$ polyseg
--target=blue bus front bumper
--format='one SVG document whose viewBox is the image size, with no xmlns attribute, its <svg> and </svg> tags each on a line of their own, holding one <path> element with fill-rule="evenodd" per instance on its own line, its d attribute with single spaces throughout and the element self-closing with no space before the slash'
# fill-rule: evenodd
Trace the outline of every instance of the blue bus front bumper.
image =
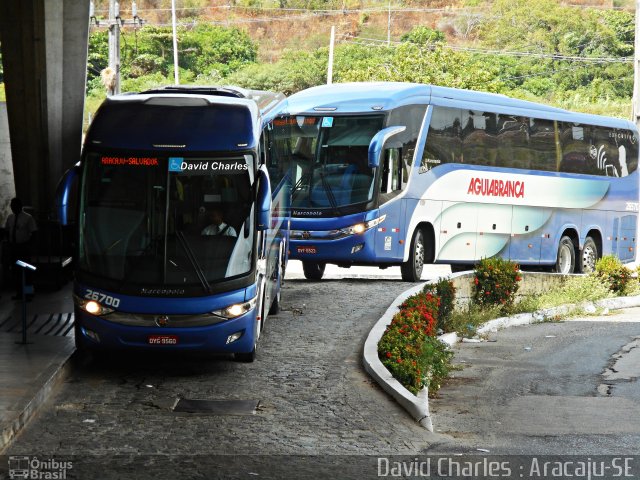
<svg viewBox="0 0 640 480">
<path fill-rule="evenodd" d="M 387 262 L 391 260 L 387 258 L 382 259 L 377 258 L 374 245 L 375 235 L 375 229 L 371 229 L 361 234 L 355 234 L 340 239 L 322 240 L 302 240 L 290 238 L 290 247 L 289 258 L 305 261 L 344 264 L 373 264 Z"/>
<path fill-rule="evenodd" d="M 253 350 L 256 322 L 256 308 L 237 318 L 208 326 L 181 328 L 129 326 L 107 321 L 107 317 L 95 317 L 76 307 L 75 312 L 75 320 L 80 328 L 76 331 L 82 336 L 82 345 L 91 349 L 128 349 L 157 350 L 196 351 L 214 353 L 247 353 Z M 242 333 L 239 339 L 227 344 L 228 339 L 238 332 Z"/>
</svg>

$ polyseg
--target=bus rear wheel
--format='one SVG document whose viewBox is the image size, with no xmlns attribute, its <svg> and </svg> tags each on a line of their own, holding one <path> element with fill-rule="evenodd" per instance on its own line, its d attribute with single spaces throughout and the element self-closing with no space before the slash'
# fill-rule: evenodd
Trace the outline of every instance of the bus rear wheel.
<svg viewBox="0 0 640 480">
<path fill-rule="evenodd" d="M 575 250 L 573 242 L 569 236 L 563 236 L 560 241 L 558 249 L 556 265 L 553 270 L 557 273 L 564 274 L 569 274 L 574 273 L 575 265 Z"/>
<path fill-rule="evenodd" d="M 590 273 L 595 271 L 595 266 L 599 256 L 598 248 L 595 242 L 591 237 L 587 237 L 584 244 L 581 254 L 580 259 L 580 269 L 581 273 Z"/>
<path fill-rule="evenodd" d="M 420 280 L 423 271 L 425 255 L 424 236 L 422 230 L 418 228 L 414 233 L 411 243 L 409 256 L 408 260 L 401 265 L 401 273 L 403 281 L 416 282 Z"/>
<path fill-rule="evenodd" d="M 309 280 L 321 280 L 323 276 L 325 270 L 326 264 L 324 263 L 315 262 L 303 261 L 303 270 L 305 278 Z"/>
</svg>

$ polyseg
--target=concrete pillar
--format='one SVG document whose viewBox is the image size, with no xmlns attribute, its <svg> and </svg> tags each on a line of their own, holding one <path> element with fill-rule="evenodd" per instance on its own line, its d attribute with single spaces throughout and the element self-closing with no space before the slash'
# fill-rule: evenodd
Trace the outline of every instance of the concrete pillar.
<svg viewBox="0 0 640 480">
<path fill-rule="evenodd" d="M 0 227 L 3 227 L 7 217 L 10 212 L 9 205 L 10 201 L 15 195 L 14 174 L 11 159 L 11 151 L 9 133 L 9 128 L 5 101 L 0 103 Z"/>
<path fill-rule="evenodd" d="M 52 211 L 55 188 L 63 172 L 79 160 L 81 141 L 86 73 L 89 5 L 89 0 L 23 0 L 0 2 L 0 38 L 2 43 L 5 83 L 16 191 L 26 205 L 31 205 L 43 216 Z"/>
</svg>

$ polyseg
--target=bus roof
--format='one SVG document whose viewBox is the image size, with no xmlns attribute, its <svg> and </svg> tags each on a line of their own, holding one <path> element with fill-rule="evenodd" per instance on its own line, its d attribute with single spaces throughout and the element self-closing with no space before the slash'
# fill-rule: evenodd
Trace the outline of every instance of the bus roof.
<svg viewBox="0 0 640 480">
<path fill-rule="evenodd" d="M 151 149 L 157 146 L 181 146 L 187 150 L 198 151 L 212 150 L 223 151 L 244 150 L 255 146 L 263 124 L 277 111 L 276 107 L 284 98 L 283 94 L 229 87 L 171 86 L 138 93 L 128 93 L 107 98 L 98 111 L 87 134 L 85 144 L 103 147 L 134 149 Z"/>
<path fill-rule="evenodd" d="M 372 113 L 376 111 L 388 111 L 401 106 L 411 104 L 429 104 L 471 109 L 500 113 L 510 113 L 525 116 L 607 126 L 615 128 L 635 129 L 635 125 L 630 121 L 622 119 L 574 112 L 533 102 L 511 98 L 504 95 L 423 84 L 394 82 L 356 82 L 325 85 L 310 88 L 299 92 L 289 97 L 281 105 L 280 113 L 316 115 L 323 114 Z"/>
</svg>

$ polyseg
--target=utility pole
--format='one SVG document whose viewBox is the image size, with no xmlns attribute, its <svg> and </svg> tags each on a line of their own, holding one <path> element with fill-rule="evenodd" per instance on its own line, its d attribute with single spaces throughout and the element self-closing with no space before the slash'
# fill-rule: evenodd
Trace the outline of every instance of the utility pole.
<svg viewBox="0 0 640 480">
<path fill-rule="evenodd" d="M 175 0 L 172 0 L 172 21 L 173 43 L 174 70 L 174 79 L 175 85 L 179 85 L 178 57 L 177 42 L 176 19 L 176 11 Z"/>
<path fill-rule="evenodd" d="M 640 126 L 640 0 L 636 0 L 635 21 L 635 31 L 634 54 L 634 83 L 632 109 L 633 120 L 637 126 Z"/>
<path fill-rule="evenodd" d="M 390 46 L 391 36 L 391 1 L 389 1 L 388 6 L 388 27 L 387 42 L 387 46 Z"/>
<path fill-rule="evenodd" d="M 335 26 L 332 26 L 331 29 L 329 52 L 328 70 L 327 75 L 327 84 L 332 84 L 333 67 L 334 55 L 335 31 Z"/>
<path fill-rule="evenodd" d="M 130 20 L 124 20 L 120 15 L 120 5 L 118 0 L 110 0 L 109 7 L 109 17 L 106 24 L 108 29 L 109 59 L 108 67 L 102 71 L 102 79 L 109 96 L 120 94 L 120 38 L 121 28 L 125 25 L 131 25 L 138 26 L 142 25 L 143 21 L 137 14 L 137 6 L 135 0 L 132 1 L 131 13 L 133 18 Z M 95 9 L 93 0 L 90 1 L 90 23 L 100 27 L 101 22 L 95 15 Z"/>
<path fill-rule="evenodd" d="M 109 33 L 108 37 L 109 41 L 109 67 L 111 70 L 111 74 L 115 76 L 113 81 L 111 82 L 108 95 L 116 95 L 120 93 L 120 21 L 119 2 L 116 0 L 110 0 L 109 9 L 109 24 L 108 29 Z"/>
</svg>

